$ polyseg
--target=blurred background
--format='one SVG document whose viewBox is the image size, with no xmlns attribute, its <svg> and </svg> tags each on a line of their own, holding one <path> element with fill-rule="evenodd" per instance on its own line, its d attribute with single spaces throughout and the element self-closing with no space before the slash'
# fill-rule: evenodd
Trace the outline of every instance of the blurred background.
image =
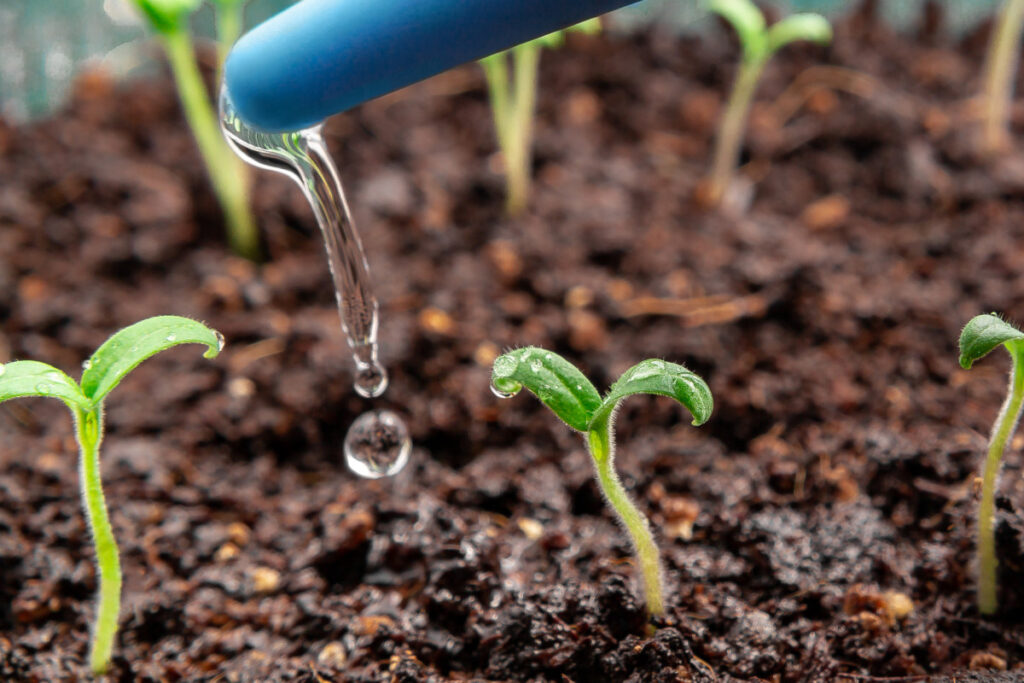
<svg viewBox="0 0 1024 683">
<path fill-rule="evenodd" d="M 60 104 L 75 74 L 86 64 L 99 64 L 119 77 L 128 77 L 154 67 L 156 52 L 150 49 L 146 32 L 123 0 L 50 0 L 46 2 L 27 0 L 0 0 L 0 115 L 11 121 L 20 121 L 44 115 Z M 656 22 L 668 30 L 683 32 L 699 31 L 709 21 L 698 0 L 647 0 L 612 14 L 609 23 L 610 30 L 631 31 Z M 946 29 L 955 33 L 969 31 L 992 14 L 998 0 L 879 0 L 880 8 L 888 21 L 897 28 L 913 27 L 927 4 L 941 5 L 945 8 Z M 811 10 L 837 17 L 859 5 L 845 0 L 775 0 L 764 4 L 774 6 L 785 12 Z M 246 7 L 246 24 L 251 27 L 291 4 L 293 0 L 252 0 Z M 212 9 L 207 5 L 195 16 L 195 29 L 199 36 L 211 36 L 213 31 Z"/>
</svg>

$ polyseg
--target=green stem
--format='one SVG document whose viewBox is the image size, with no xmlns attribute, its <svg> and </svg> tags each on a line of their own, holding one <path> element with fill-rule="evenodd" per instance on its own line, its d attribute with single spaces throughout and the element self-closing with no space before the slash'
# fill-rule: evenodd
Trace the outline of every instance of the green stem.
<svg viewBox="0 0 1024 683">
<path fill-rule="evenodd" d="M 184 29 L 177 29 L 160 36 L 168 56 L 186 116 L 206 165 L 215 192 L 224 212 L 231 246 L 236 253 L 247 258 L 256 259 L 259 255 L 259 237 L 249 208 L 246 173 L 241 161 L 230 150 L 220 132 L 215 114 L 196 63 L 191 39 Z"/>
<path fill-rule="evenodd" d="M 1005 448 L 1019 421 L 1024 393 L 1024 349 L 1018 349 L 1012 344 L 1007 344 L 1013 360 L 1008 394 L 994 426 L 985 463 L 978 521 L 978 541 L 977 548 L 979 568 L 978 601 L 981 614 L 994 614 L 997 608 L 997 569 L 998 561 L 996 555 L 994 525 L 996 488 L 1001 461 Z"/>
<path fill-rule="evenodd" d="M 97 615 L 94 624 L 90 657 L 90 668 L 95 675 L 104 674 L 109 664 L 118 623 L 122 578 L 118 549 L 109 518 L 101 481 L 99 452 L 103 431 L 103 410 L 101 405 L 90 411 L 74 408 L 76 435 L 80 449 L 80 483 L 85 514 L 92 532 L 99 577 L 99 593 Z"/>
<path fill-rule="evenodd" d="M 508 191 L 506 205 L 507 212 L 511 215 L 517 215 L 526 208 L 531 186 L 532 142 L 537 89 L 537 82 L 541 49 L 539 45 L 532 42 L 513 47 L 514 75 L 511 118 L 509 122 L 508 143 L 505 154 Z"/>
<path fill-rule="evenodd" d="M 243 10 L 244 6 L 242 2 L 227 3 L 221 2 L 215 4 L 218 48 L 218 59 L 217 82 L 222 80 L 224 63 L 231 49 L 240 36 L 243 24 Z"/>
<path fill-rule="evenodd" d="M 503 52 L 480 60 L 488 87 L 489 98 L 499 147 L 504 155 L 507 144 L 508 121 L 510 117 L 510 90 L 507 59 L 507 53 Z"/>
<path fill-rule="evenodd" d="M 662 574 L 659 551 L 646 518 L 628 495 L 614 469 L 614 439 L 612 418 L 608 416 L 594 423 L 587 433 L 587 443 L 594 462 L 600 487 L 607 500 L 624 525 L 630 537 L 639 562 L 643 579 L 647 611 L 650 616 L 661 616 L 665 611 L 661 584 Z"/>
<path fill-rule="evenodd" d="M 1000 14 L 990 45 L 985 69 L 984 88 L 984 111 L 983 148 L 986 153 L 995 153 L 1005 148 L 1009 140 L 1009 117 L 1013 87 L 1013 82 L 1017 61 L 1017 48 L 1024 25 L 1024 0 L 1007 0 Z"/>
<path fill-rule="evenodd" d="M 740 158 L 741 145 L 752 100 L 761 74 L 767 59 L 742 60 L 720 127 L 713 154 L 712 169 L 708 179 L 708 198 L 714 206 L 720 203 L 731 182 Z"/>
</svg>

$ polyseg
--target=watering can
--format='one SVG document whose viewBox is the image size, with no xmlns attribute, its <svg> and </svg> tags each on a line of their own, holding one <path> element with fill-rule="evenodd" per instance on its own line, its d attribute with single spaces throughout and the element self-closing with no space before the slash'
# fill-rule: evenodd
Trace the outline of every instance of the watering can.
<svg viewBox="0 0 1024 683">
<path fill-rule="evenodd" d="M 636 0 L 303 0 L 246 33 L 231 50 L 225 65 L 224 84 L 237 114 L 249 125 L 271 132 L 298 130 L 317 124 L 329 116 L 458 65 L 475 60 L 620 7 Z"/>
</svg>

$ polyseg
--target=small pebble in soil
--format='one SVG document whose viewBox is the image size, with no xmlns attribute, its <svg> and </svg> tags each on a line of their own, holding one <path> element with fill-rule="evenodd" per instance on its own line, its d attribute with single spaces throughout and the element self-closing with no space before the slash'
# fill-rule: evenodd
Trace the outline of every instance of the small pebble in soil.
<svg viewBox="0 0 1024 683">
<path fill-rule="evenodd" d="M 365 413 L 356 419 L 349 429 L 344 442 L 344 451 L 347 465 L 355 474 L 367 478 L 378 478 L 395 475 L 402 470 L 408 461 L 411 450 L 411 443 L 405 423 L 398 415 L 390 411 L 383 410 Z"/>
</svg>

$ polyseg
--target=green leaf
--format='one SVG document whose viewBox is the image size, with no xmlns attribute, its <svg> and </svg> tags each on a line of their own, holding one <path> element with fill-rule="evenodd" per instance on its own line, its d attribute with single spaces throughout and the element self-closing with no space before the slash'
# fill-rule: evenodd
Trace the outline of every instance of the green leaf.
<svg viewBox="0 0 1024 683">
<path fill-rule="evenodd" d="M 709 10 L 718 14 L 733 26 L 739 37 L 746 61 L 754 61 L 763 57 L 766 53 L 767 44 L 766 39 L 766 22 L 763 14 L 751 0 L 709 0 L 708 5 Z"/>
<path fill-rule="evenodd" d="M 77 407 L 87 411 L 92 409 L 93 405 L 72 378 L 58 369 L 48 364 L 35 361 L 15 361 L 0 366 L 0 402 L 15 398 L 36 396 L 60 399 L 71 408 Z"/>
<path fill-rule="evenodd" d="M 709 388 L 702 378 L 681 365 L 657 359 L 649 359 L 639 363 L 628 370 L 614 383 L 609 392 L 591 418 L 591 424 L 607 419 L 622 399 L 635 394 L 649 394 L 666 396 L 675 399 L 681 403 L 692 413 L 694 425 L 700 425 L 708 420 L 713 410 L 713 398 Z"/>
<path fill-rule="evenodd" d="M 539 398 L 546 406 L 571 427 L 579 431 L 586 431 L 593 413 L 601 404 L 600 395 L 589 380 L 573 365 L 557 354 L 537 347 L 528 347 L 509 352 L 497 358 L 493 363 L 492 382 L 495 389 L 513 395 L 525 387 Z"/>
<path fill-rule="evenodd" d="M 813 13 L 798 13 L 785 18 L 774 24 L 767 32 L 767 54 L 772 54 L 783 46 L 798 40 L 804 40 L 824 45 L 832 41 L 833 33 L 830 23 L 821 15 Z"/>
<path fill-rule="evenodd" d="M 116 333 L 99 348 L 85 364 L 81 384 L 83 393 L 95 403 L 99 403 L 128 373 L 146 359 L 173 346 L 190 343 L 205 344 L 208 348 L 203 357 L 214 358 L 223 347 L 223 338 L 219 333 L 196 321 L 178 316 L 158 316 L 138 322 Z"/>
<path fill-rule="evenodd" d="M 968 322 L 961 334 L 959 343 L 960 351 L 959 363 L 965 369 L 970 369 L 975 361 L 985 356 L 1000 344 L 1005 344 L 1011 353 L 1021 350 L 1024 333 L 1004 321 L 995 314 L 984 314 L 975 317 Z"/>
<path fill-rule="evenodd" d="M 146 18 L 154 29 L 164 35 L 181 29 L 187 17 L 199 7 L 202 0 L 132 0 L 136 6 Z"/>
</svg>

